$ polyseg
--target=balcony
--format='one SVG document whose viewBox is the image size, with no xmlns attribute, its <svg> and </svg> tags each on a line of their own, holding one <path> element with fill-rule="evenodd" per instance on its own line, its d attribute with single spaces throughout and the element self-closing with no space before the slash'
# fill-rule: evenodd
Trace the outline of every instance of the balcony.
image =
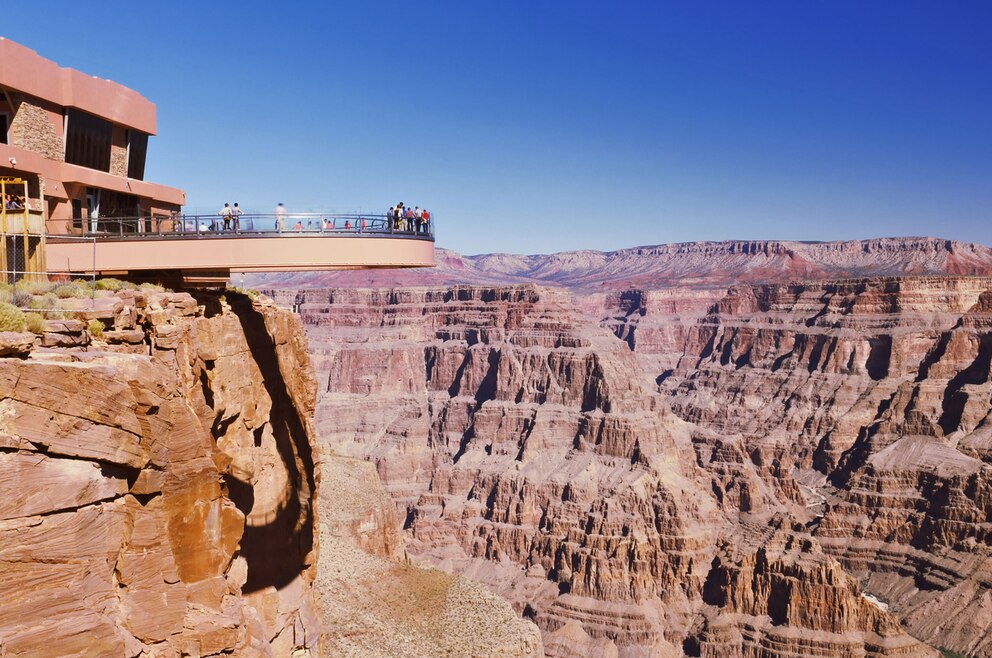
<svg viewBox="0 0 992 658">
<path fill-rule="evenodd" d="M 40 236 L 44 230 L 44 219 L 41 211 L 29 208 L 0 210 L 0 233 L 7 234 L 31 235 Z"/>
<path fill-rule="evenodd" d="M 433 221 L 417 226 L 396 226 L 383 215 L 295 214 L 276 215 L 241 215 L 238 226 L 225 230 L 220 216 L 179 216 L 167 218 L 107 218 L 76 220 L 70 234 L 49 229 L 46 242 L 47 268 L 50 272 L 89 273 L 147 278 L 159 273 L 168 279 L 181 278 L 186 284 L 226 280 L 232 272 L 257 272 L 426 267 L 435 266 Z M 65 231 L 65 220 L 58 220 L 57 230 Z"/>
</svg>

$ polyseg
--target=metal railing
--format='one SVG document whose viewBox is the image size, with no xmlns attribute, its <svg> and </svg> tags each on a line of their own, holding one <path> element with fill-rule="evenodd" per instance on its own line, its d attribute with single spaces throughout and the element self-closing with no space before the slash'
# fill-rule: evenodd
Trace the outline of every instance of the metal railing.
<svg viewBox="0 0 992 658">
<path fill-rule="evenodd" d="M 49 238 L 70 235 L 112 240 L 145 239 L 151 237 L 193 239 L 206 239 L 222 237 L 266 237 L 300 235 L 387 236 L 434 240 L 434 215 L 427 220 L 406 219 L 396 220 L 381 214 L 288 213 L 284 214 L 242 214 L 236 218 L 219 215 L 180 215 L 149 217 L 108 217 L 48 220 L 47 231 Z"/>
</svg>

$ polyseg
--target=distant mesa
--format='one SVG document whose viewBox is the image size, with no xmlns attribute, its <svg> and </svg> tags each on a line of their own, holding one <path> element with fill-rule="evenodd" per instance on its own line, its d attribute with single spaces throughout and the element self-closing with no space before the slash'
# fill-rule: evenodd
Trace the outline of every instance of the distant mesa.
<svg viewBox="0 0 992 658">
<path fill-rule="evenodd" d="M 252 286 L 274 288 L 437 286 L 468 284 L 540 284 L 590 292 L 623 288 L 725 288 L 736 283 L 782 283 L 797 280 L 816 280 L 840 278 L 921 275 L 992 275 L 992 249 L 982 245 L 932 237 L 893 237 L 851 241 L 813 242 L 770 240 L 740 240 L 678 243 L 635 247 L 608 252 L 585 250 L 533 255 L 521 255 L 498 253 L 467 256 L 445 249 L 436 249 L 437 267 L 430 270 L 292 273 L 258 275 L 245 280 Z"/>
</svg>

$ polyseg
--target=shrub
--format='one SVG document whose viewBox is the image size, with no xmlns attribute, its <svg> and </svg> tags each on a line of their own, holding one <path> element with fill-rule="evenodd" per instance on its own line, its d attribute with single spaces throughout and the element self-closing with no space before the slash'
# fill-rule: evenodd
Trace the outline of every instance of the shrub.
<svg viewBox="0 0 992 658">
<path fill-rule="evenodd" d="M 74 284 L 63 284 L 56 287 L 53 292 L 59 299 L 63 299 L 84 296 L 84 291 Z"/>
<path fill-rule="evenodd" d="M 19 332 L 24 331 L 26 322 L 25 315 L 21 309 L 11 304 L 5 302 L 0 304 L 0 331 L 8 331 Z"/>
<path fill-rule="evenodd" d="M 15 291 L 12 296 L 12 302 L 15 306 L 23 308 L 28 306 L 34 301 L 34 296 L 29 293 L 21 291 Z"/>
<path fill-rule="evenodd" d="M 78 278 L 77 279 L 73 279 L 71 283 L 84 290 L 92 290 L 95 284 L 94 280 Z"/>
<path fill-rule="evenodd" d="M 37 297 L 32 297 L 28 303 L 27 307 L 34 310 L 54 309 L 58 307 L 58 297 L 52 293 L 48 293 L 43 296 Z"/>
<path fill-rule="evenodd" d="M 142 283 L 138 286 L 140 290 L 143 290 L 159 292 L 167 292 L 163 285 L 147 282 Z"/>
<path fill-rule="evenodd" d="M 46 328 L 46 320 L 41 314 L 34 312 L 30 312 L 25 314 L 24 313 L 25 321 L 25 326 L 27 331 L 37 334 L 43 334 Z"/>
<path fill-rule="evenodd" d="M 126 284 L 125 282 L 115 278 L 102 278 L 95 281 L 95 288 L 99 290 L 118 291 L 125 288 Z"/>
<path fill-rule="evenodd" d="M 94 337 L 98 338 L 102 337 L 105 330 L 106 326 L 102 321 L 95 319 L 91 319 L 87 324 L 87 328 L 90 334 Z"/>
<path fill-rule="evenodd" d="M 227 290 L 234 293 L 246 296 L 253 302 L 258 302 L 262 295 L 256 289 L 246 289 L 235 286 L 228 286 Z"/>
<path fill-rule="evenodd" d="M 47 280 L 37 279 L 23 279 L 16 282 L 14 289 L 17 291 L 24 292 L 33 295 L 42 295 L 48 293 L 57 285 Z"/>
</svg>

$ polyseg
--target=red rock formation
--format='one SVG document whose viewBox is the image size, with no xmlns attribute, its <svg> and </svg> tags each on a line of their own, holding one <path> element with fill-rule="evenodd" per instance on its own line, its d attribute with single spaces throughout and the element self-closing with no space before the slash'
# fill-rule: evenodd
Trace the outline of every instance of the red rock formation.
<svg viewBox="0 0 992 658">
<path fill-rule="evenodd" d="M 585 291 L 613 291 L 629 288 L 655 289 L 664 287 L 725 288 L 738 282 L 779 283 L 795 280 L 911 275 L 992 275 L 992 250 L 984 246 L 936 238 L 909 237 L 821 243 L 766 240 L 701 242 L 636 247 L 609 252 L 587 250 L 540 255 L 488 254 L 468 257 L 443 249 L 437 249 L 438 268 L 419 270 L 381 270 L 257 275 L 249 278 L 248 285 L 269 289 L 312 289 L 324 287 L 369 287 L 477 285 L 487 286 L 530 283 L 558 286 Z"/>
<path fill-rule="evenodd" d="M 692 305 L 674 320 L 654 324 L 652 341 L 628 332 L 630 317 L 639 317 L 637 332 L 652 326 L 644 298 L 621 295 L 597 301 L 625 304 L 601 324 L 591 305 L 564 293 L 530 287 L 312 291 L 298 296 L 323 390 L 318 403 L 318 423 L 326 443 L 346 454 L 372 460 L 388 491 L 405 508 L 407 551 L 428 563 L 486 581 L 543 630 L 548 655 L 925 656 L 933 653 L 902 632 L 897 620 L 862 597 L 857 585 L 802 526 L 779 521 L 770 535 L 760 528 L 777 517 L 812 521 L 816 511 L 805 506 L 814 459 L 837 464 L 813 439 L 796 441 L 778 428 L 801 422 L 794 417 L 773 425 L 775 409 L 789 410 L 769 389 L 748 398 L 716 377 L 765 362 L 769 371 L 794 370 L 808 380 L 813 361 L 841 381 L 862 353 L 867 364 L 872 346 L 851 339 L 846 358 L 836 348 L 828 356 L 804 320 L 795 320 L 793 335 L 780 338 L 775 320 L 756 320 L 753 330 L 723 333 L 720 325 L 734 318 L 758 318 L 778 299 L 766 290 L 742 289 L 727 297 L 712 314 L 684 292 L 666 298 L 670 309 Z M 715 379 L 694 378 L 709 363 Z M 630 347 L 654 346 L 648 359 Z M 796 351 L 772 370 L 781 351 Z M 766 416 L 758 398 L 771 399 Z"/>
<path fill-rule="evenodd" d="M 989 364 L 992 359 L 992 280 L 985 278 L 914 278 L 735 288 L 688 328 L 663 311 L 652 321 L 650 306 L 638 323 L 650 327 L 674 322 L 684 340 L 680 351 L 650 355 L 646 363 L 677 363 L 660 381 L 677 415 L 698 426 L 693 442 L 724 507 L 752 513 L 757 508 L 776 508 L 810 524 L 816 542 L 894 611 L 915 637 L 971 655 L 992 655 L 992 615 L 985 614 L 990 542 L 986 529 L 989 517 Z M 637 324 L 625 328 L 625 315 L 613 312 L 609 321 L 619 333 L 640 331 Z M 633 342 L 635 350 L 668 350 L 671 345 Z"/>
<path fill-rule="evenodd" d="M 229 306 L 211 299 L 206 310 L 187 294 L 124 291 L 95 314 L 112 326 L 103 340 L 76 340 L 34 350 L 27 359 L 0 359 L 0 489 L 6 502 L 0 506 L 0 588 L 5 602 L 0 617 L 0 652 L 8 656 L 85 655 L 208 655 L 301 656 L 316 650 L 320 632 L 311 594 L 315 481 L 312 470 L 309 422 L 315 395 L 302 333 L 291 314 L 235 296 Z M 47 327 L 64 336 L 82 336 L 80 326 Z"/>
</svg>

